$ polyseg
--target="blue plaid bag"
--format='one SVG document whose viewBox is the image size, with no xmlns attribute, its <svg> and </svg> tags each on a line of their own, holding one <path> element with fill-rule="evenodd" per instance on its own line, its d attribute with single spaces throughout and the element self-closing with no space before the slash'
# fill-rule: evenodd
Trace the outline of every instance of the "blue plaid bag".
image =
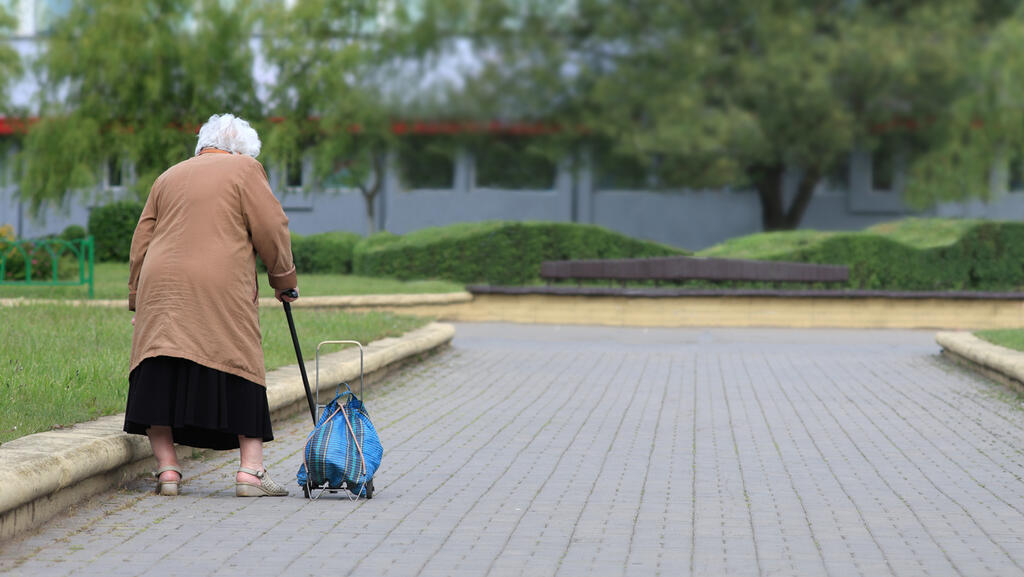
<svg viewBox="0 0 1024 577">
<path fill-rule="evenodd" d="M 306 488 L 307 496 L 312 489 L 332 490 L 346 488 L 356 496 L 372 497 L 372 478 L 381 463 L 383 451 L 378 435 L 361 400 L 354 395 L 347 384 L 343 383 L 346 390 L 338 393 L 325 408 L 316 426 L 307 439 L 304 452 L 304 463 L 300 466 L 297 476 L 298 484 Z M 347 403 L 340 402 L 348 396 Z"/>
</svg>

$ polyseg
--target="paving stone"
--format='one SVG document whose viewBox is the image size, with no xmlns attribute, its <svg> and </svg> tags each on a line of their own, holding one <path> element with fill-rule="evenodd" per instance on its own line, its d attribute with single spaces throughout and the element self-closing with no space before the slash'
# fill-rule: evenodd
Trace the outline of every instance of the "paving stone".
<svg viewBox="0 0 1024 577">
<path fill-rule="evenodd" d="M 185 463 L 186 481 L 178 498 L 154 496 L 150 481 L 139 480 L 85 504 L 34 533 L 0 544 L 0 573 L 16 575 L 396 575 L 548 575 L 571 576 L 793 575 L 864 576 L 905 575 L 1024 575 L 1024 413 L 1019 402 L 990 383 L 941 359 L 931 333 L 912 331 L 661 329 L 463 324 L 449 350 L 403 370 L 369 392 L 366 401 L 386 449 L 374 499 L 354 501 L 338 493 L 307 502 L 293 480 L 309 425 L 301 415 L 275 426 L 276 439 L 264 449 L 271 474 L 292 489 L 287 499 L 237 499 L 232 495 L 237 453 L 211 453 Z"/>
</svg>

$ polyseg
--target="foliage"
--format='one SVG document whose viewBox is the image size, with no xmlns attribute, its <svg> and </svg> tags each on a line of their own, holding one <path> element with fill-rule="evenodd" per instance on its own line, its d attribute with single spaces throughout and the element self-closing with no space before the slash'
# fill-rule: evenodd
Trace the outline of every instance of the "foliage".
<svg viewBox="0 0 1024 577">
<path fill-rule="evenodd" d="M 876 151 L 897 169 L 929 165 L 932 177 L 905 191 L 911 201 L 979 195 L 981 182 L 993 158 L 991 149 L 955 159 L 962 146 L 943 152 L 944 144 L 969 140 L 954 124 L 966 127 L 1002 103 L 990 126 L 995 131 L 1024 132 L 1018 117 L 1021 74 L 1015 68 L 1001 69 L 1003 62 L 1014 61 L 1024 26 L 1006 2 L 923 1 L 864 2 L 792 0 L 717 2 L 690 2 L 581 0 L 573 3 L 463 0 L 424 0 L 435 23 L 421 25 L 438 53 L 457 53 L 456 47 L 468 45 L 480 61 L 456 94 L 446 96 L 456 109 L 471 117 L 538 119 L 561 126 L 587 126 L 586 132 L 564 131 L 562 153 L 582 140 L 603 160 L 630 167 L 631 182 L 661 188 L 753 187 L 760 197 L 764 230 L 797 228 L 818 184 L 854 149 Z M 978 171 L 960 171 L 956 161 L 977 160 Z M 795 180 L 795 192 L 785 190 L 788 178 Z M 979 95 L 974 86 L 993 86 Z M 971 108 L 959 101 L 982 101 Z M 971 139 L 986 139 L 976 130 Z"/>
<path fill-rule="evenodd" d="M 778 231 L 754 234 L 733 238 L 698 252 L 699 256 L 724 258 L 782 260 L 781 255 L 787 255 L 797 250 L 816 246 L 841 232 L 801 229 L 792 231 Z M 875 225 L 865 229 L 863 233 L 874 234 L 917 249 L 923 249 L 951 245 L 958 241 L 970 230 L 984 221 L 973 219 L 908 218 Z"/>
<path fill-rule="evenodd" d="M 352 272 L 352 261 L 353 249 L 362 237 L 355 233 L 337 231 L 304 236 L 293 233 L 291 237 L 293 259 L 298 273 L 326 273 L 347 274 Z"/>
<path fill-rule="evenodd" d="M 48 205 L 59 206 L 70 191 L 85 191 L 105 181 L 104 173 L 126 172 L 126 183 L 143 199 L 153 181 L 165 168 L 194 154 L 196 127 L 213 113 L 231 112 L 244 117 L 258 118 L 262 115 L 251 77 L 250 13 L 245 3 L 228 3 L 212 0 L 111 0 L 100 3 L 76 0 L 68 16 L 56 24 L 38 61 L 40 121 L 30 126 L 23 148 L 20 190 L 35 215 Z"/>
<path fill-rule="evenodd" d="M 8 97 L 8 88 L 22 74 L 22 64 L 17 51 L 7 41 L 0 45 L 0 110 L 7 109 Z M 16 27 L 16 21 L 5 5 L 0 5 L 0 36 L 8 37 Z"/>
<path fill-rule="evenodd" d="M 293 3 L 279 3 L 263 12 L 263 51 L 277 74 L 271 94 L 270 110 L 275 120 L 266 127 L 265 151 L 270 161 L 283 165 L 301 162 L 306 154 L 312 158 L 315 178 L 319 181 L 327 179 L 361 190 L 366 204 L 368 231 L 376 231 L 375 201 L 383 183 L 388 149 L 393 141 L 390 112 L 384 104 L 377 66 L 386 62 L 393 45 L 386 30 L 378 25 L 385 17 L 381 4 L 364 0 L 307 0 Z"/>
<path fill-rule="evenodd" d="M 0 280 L 13 281 L 35 280 L 40 281 L 68 279 L 78 274 L 78 261 L 72 249 L 71 241 L 85 238 L 86 234 L 82 226 L 70 225 L 59 235 L 36 239 L 23 239 L 18 242 L 12 225 L 2 225 L 0 229 L 0 260 L 3 266 L 3 275 Z M 56 275 L 53 267 L 55 258 L 57 266 Z"/>
<path fill-rule="evenodd" d="M 59 237 L 64 240 L 69 241 L 83 239 L 88 236 L 87 231 L 84 226 L 73 224 L 68 226 L 60 233 Z"/>
<path fill-rule="evenodd" d="M 985 222 L 977 219 L 912 218 L 907 218 L 900 220 L 878 224 L 864 230 L 868 233 L 878 234 L 893 240 L 919 249 L 946 246 L 953 244 L 958 241 L 973 228 Z"/>
<path fill-rule="evenodd" d="M 594 258 L 622 258 L 687 254 L 683 250 L 647 241 L 638 240 L 592 225 L 545 222 L 492 222 L 466 223 L 418 230 L 398 238 L 378 237 L 357 245 L 354 258 L 354 269 L 357 274 L 372 276 L 386 276 L 400 279 L 437 278 L 463 283 L 524 284 L 538 280 L 541 261 Z"/>
<path fill-rule="evenodd" d="M 100 262 L 109 261 L 127 262 L 130 256 L 131 241 L 140 216 L 144 207 L 143 203 L 134 201 L 119 201 L 93 208 L 90 212 L 88 222 L 88 229 L 94 238 L 95 259 Z"/>
<path fill-rule="evenodd" d="M 846 265 L 850 267 L 850 279 L 845 288 L 893 290 L 978 290 L 999 291 L 1024 290 L 1024 222 L 951 221 L 910 219 L 906 221 L 876 226 L 863 232 L 849 233 L 822 233 L 807 231 L 764 233 L 734 240 L 701 252 L 702 256 L 742 258 Z M 935 228 L 930 234 L 924 232 L 929 225 Z"/>
<path fill-rule="evenodd" d="M 127 391 L 128 361 L 132 335 L 130 320 L 132 313 L 124 309 L 73 306 L 65 304 L 15 306 L 3 310 L 4 322 L 0 324 L 0 340 L 6 344 L 0 350 L 0 442 L 37 432 L 58 428 L 124 411 Z M 339 334 L 366 343 L 383 338 L 397 336 L 424 325 L 429 320 L 383 312 L 359 314 L 296 308 L 293 313 L 305 359 L 312 359 L 317 342 Z M 295 363 L 294 351 L 284 316 L 276 307 L 260 309 L 260 318 L 266 367 L 270 369 Z M 59 352 L 61 361 L 54 362 L 54 354 Z"/>
<path fill-rule="evenodd" d="M 813 246 L 838 233 L 805 229 L 789 231 L 776 231 L 753 234 L 729 239 L 719 244 L 697 252 L 700 257 L 746 259 L 783 260 L 778 255 L 786 255 L 798 249 L 808 246 Z"/>
<path fill-rule="evenodd" d="M 68 239 L 53 237 L 37 239 L 8 240 L 0 237 L 0 261 L 2 261 L 4 274 L 1 280 L 10 281 L 49 281 L 70 279 L 79 273 L 78 260 Z"/>
<path fill-rule="evenodd" d="M 962 89 L 944 109 L 935 111 L 929 119 L 928 133 L 933 136 L 912 166 L 907 195 L 913 206 L 927 206 L 936 202 L 978 197 L 987 200 L 1006 191 L 1012 176 L 1020 177 L 1020 165 L 1024 155 L 1024 91 L 1024 60 L 1020 56 L 1019 48 L 1024 39 L 1024 9 L 1020 9 L 1006 17 L 994 19 L 993 26 L 984 27 L 985 35 L 974 39 L 970 50 L 961 50 L 950 56 L 951 64 L 960 63 L 957 69 L 963 76 Z"/>
</svg>

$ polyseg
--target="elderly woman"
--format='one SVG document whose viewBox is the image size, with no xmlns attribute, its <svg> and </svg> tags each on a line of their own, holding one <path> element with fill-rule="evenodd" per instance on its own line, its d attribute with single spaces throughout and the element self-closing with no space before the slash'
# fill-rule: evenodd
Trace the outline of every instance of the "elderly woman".
<svg viewBox="0 0 1024 577">
<path fill-rule="evenodd" d="M 286 214 L 272 192 L 265 171 L 256 159 L 262 146 L 255 130 L 245 121 L 227 114 L 212 116 L 199 132 L 195 156 L 171 167 L 156 179 L 134 233 L 130 251 L 129 310 L 136 311 L 130 363 L 129 387 L 124 428 L 127 433 L 147 435 L 158 463 L 157 492 L 176 496 L 182 476 L 173 443 L 203 448 L 240 450 L 240 467 L 236 476 L 236 496 L 287 496 L 287 491 L 269 477 L 263 464 L 262 443 L 273 439 L 268 403 L 257 304 L 256 254 L 265 264 L 278 300 L 291 302 L 290 290 L 297 287 Z"/>
</svg>

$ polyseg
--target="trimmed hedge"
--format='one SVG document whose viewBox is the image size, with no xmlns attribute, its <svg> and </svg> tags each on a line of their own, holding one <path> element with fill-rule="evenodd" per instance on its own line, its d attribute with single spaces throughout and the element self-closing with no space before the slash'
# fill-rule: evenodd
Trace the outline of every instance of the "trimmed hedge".
<svg viewBox="0 0 1024 577">
<path fill-rule="evenodd" d="M 94 238 L 96 261 L 128 262 L 130 255 L 131 240 L 144 204 L 132 201 L 120 201 L 93 208 L 88 218 L 88 229 Z M 354 246 L 363 239 L 359 234 L 337 231 L 310 235 L 292 234 L 292 249 L 297 271 L 301 273 L 334 273 L 347 274 L 352 272 L 352 257 Z M 63 236 L 75 237 L 84 236 L 84 229 L 68 227 Z"/>
<path fill-rule="evenodd" d="M 124 262 L 129 261 L 132 236 L 144 207 L 143 203 L 132 201 L 119 201 L 91 209 L 88 220 L 88 231 L 94 238 L 95 260 L 102 262 L 109 261 Z"/>
<path fill-rule="evenodd" d="M 352 270 L 353 251 L 356 245 L 362 240 L 361 236 L 355 233 L 338 231 L 308 235 L 301 235 L 293 233 L 291 237 L 293 259 L 298 273 L 325 273 L 350 274 Z"/>
<path fill-rule="evenodd" d="M 890 290 L 965 290 L 1010 291 L 1024 289 L 1024 223 L 980 221 L 965 230 L 959 238 L 944 245 L 927 248 L 917 248 L 871 232 L 830 234 L 807 246 L 772 254 L 767 260 L 773 260 L 845 265 L 850 266 L 850 280 L 844 288 Z"/>
<path fill-rule="evenodd" d="M 463 223 L 440 227 L 423 229 L 401 236 L 386 234 L 374 235 L 357 245 L 354 255 L 353 270 L 358 275 L 392 277 L 403 280 L 431 278 L 443 279 L 461 283 L 524 284 L 538 281 L 541 262 L 548 260 L 652 257 L 690 254 L 683 250 L 652 242 L 639 240 L 596 226 L 570 223 L 489 221 L 478 223 Z"/>
</svg>

